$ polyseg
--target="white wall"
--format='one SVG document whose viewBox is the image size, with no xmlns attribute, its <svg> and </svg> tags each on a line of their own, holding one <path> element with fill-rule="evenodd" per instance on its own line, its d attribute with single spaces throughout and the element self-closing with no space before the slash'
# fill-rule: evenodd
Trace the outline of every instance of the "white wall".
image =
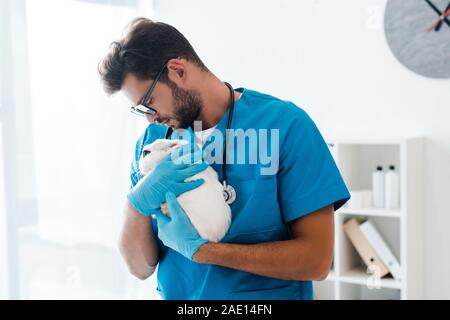
<svg viewBox="0 0 450 320">
<path fill-rule="evenodd" d="M 3 166 L 2 159 L 3 159 L 2 148 L 3 141 L 2 138 L 2 126 L 0 122 L 0 261 L 6 261 L 8 253 L 7 242 L 7 228 L 5 199 L 4 197 L 5 193 Z M 0 263 L 0 300 L 8 298 L 8 291 L 7 293 L 8 285 L 8 272 L 6 263 Z"/>
<path fill-rule="evenodd" d="M 426 209 L 425 242 L 426 298 L 450 299 L 450 280 L 446 275 L 450 261 L 450 212 L 448 201 L 450 180 L 450 80 L 433 80 L 416 75 L 403 67 L 391 53 L 385 40 L 382 23 L 385 0 L 304 0 L 300 1 L 236 0 L 189 0 L 156 0 L 155 11 L 157 19 L 174 25 L 190 40 L 210 69 L 220 77 L 236 86 L 243 86 L 294 101 L 311 115 L 325 136 L 393 137 L 422 135 L 428 137 L 426 152 Z"/>
</svg>

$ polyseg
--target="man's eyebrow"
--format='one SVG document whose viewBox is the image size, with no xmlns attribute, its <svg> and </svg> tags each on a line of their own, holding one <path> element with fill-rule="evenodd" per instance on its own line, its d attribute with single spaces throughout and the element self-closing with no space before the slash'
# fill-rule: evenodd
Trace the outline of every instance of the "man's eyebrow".
<svg viewBox="0 0 450 320">
<path fill-rule="evenodd" d="M 145 96 L 145 95 L 141 97 L 135 104 L 135 106 L 139 105 L 139 103 L 140 105 L 143 100 Z"/>
</svg>

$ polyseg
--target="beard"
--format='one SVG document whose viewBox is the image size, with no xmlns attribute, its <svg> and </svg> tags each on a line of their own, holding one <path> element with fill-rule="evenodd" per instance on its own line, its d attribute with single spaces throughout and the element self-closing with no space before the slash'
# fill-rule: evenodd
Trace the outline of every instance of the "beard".
<svg viewBox="0 0 450 320">
<path fill-rule="evenodd" d="M 172 82 L 168 85 L 171 87 L 174 100 L 174 118 L 178 123 L 179 128 L 186 129 L 192 125 L 195 120 L 197 120 L 203 107 L 203 104 L 200 95 L 196 92 L 192 90 L 187 90 L 179 88 L 176 84 Z"/>
</svg>

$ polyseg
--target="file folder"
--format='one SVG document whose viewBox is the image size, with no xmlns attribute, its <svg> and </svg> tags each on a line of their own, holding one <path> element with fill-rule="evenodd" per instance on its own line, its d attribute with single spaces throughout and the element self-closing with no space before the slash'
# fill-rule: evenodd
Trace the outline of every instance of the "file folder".
<svg viewBox="0 0 450 320">
<path fill-rule="evenodd" d="M 370 243 L 377 253 L 392 275 L 396 280 L 401 280 L 401 270 L 400 265 L 398 261 L 378 231 L 370 220 L 368 220 L 359 226 L 363 234 Z"/>
<path fill-rule="evenodd" d="M 373 275 L 380 278 L 389 273 L 389 271 L 384 263 L 373 247 L 365 236 L 360 229 L 359 222 L 356 218 L 352 218 L 344 224 L 343 228 L 345 233 L 366 265 L 372 270 L 377 270 L 377 272 Z"/>
</svg>

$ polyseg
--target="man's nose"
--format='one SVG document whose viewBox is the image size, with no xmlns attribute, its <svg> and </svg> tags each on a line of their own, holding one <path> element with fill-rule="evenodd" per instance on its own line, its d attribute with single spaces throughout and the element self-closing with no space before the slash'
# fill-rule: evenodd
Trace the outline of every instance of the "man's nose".
<svg viewBox="0 0 450 320">
<path fill-rule="evenodd" d="M 148 121 L 148 122 L 152 123 L 155 122 L 156 118 L 157 118 L 157 114 L 149 115 L 151 114 L 146 114 L 145 116 Z"/>
</svg>

